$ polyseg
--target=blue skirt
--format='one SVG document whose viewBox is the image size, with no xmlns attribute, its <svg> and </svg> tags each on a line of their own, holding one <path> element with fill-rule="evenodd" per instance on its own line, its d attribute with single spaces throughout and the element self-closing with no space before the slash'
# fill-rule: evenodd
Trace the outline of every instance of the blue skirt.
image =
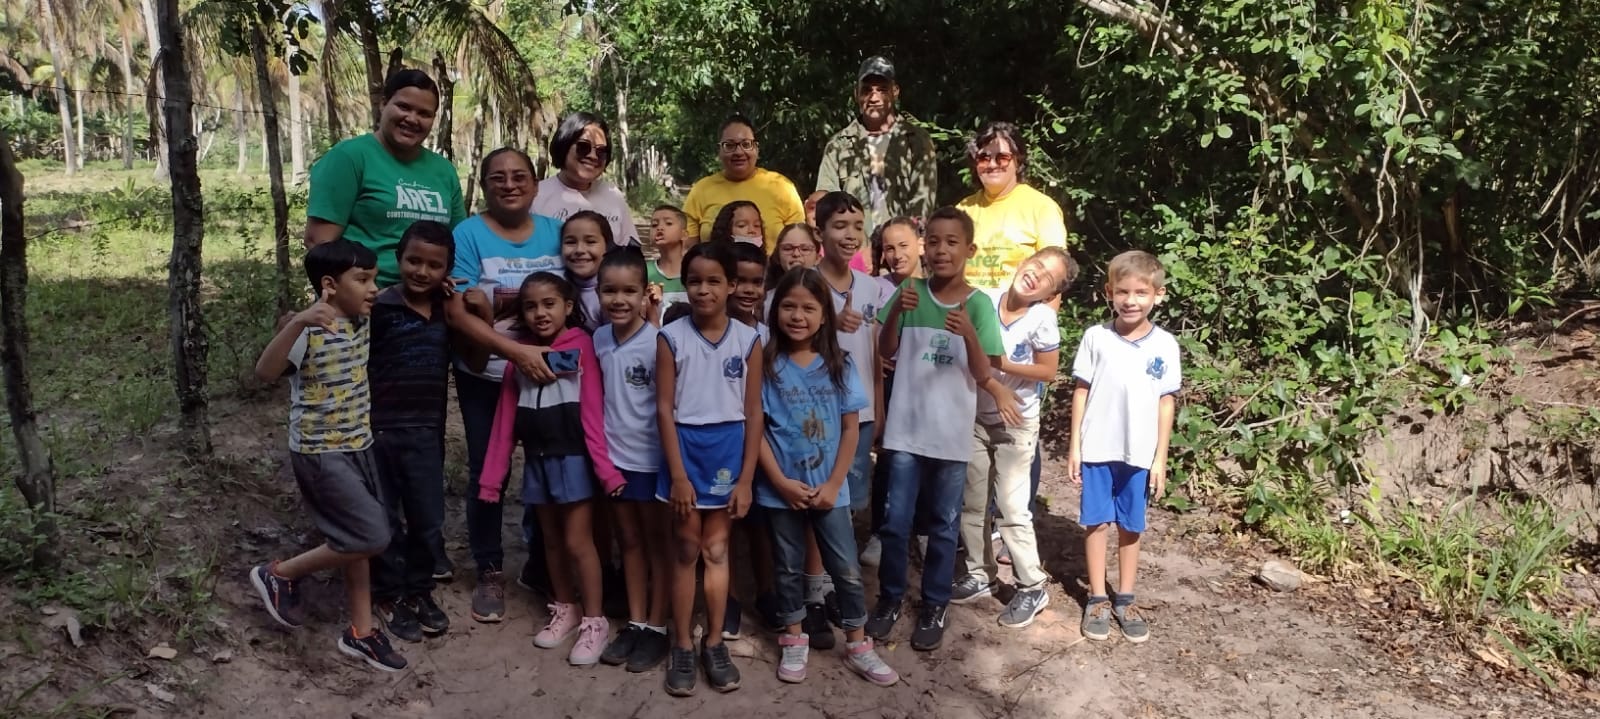
<svg viewBox="0 0 1600 719">
<path fill-rule="evenodd" d="M 680 451 L 685 471 L 696 492 L 696 507 L 702 509 L 727 508 L 743 465 L 744 453 L 744 422 L 736 421 L 710 425 L 676 425 Z M 664 461 L 660 470 L 656 490 L 656 498 L 661 501 L 670 501 L 672 480 L 668 463 Z"/>
</svg>

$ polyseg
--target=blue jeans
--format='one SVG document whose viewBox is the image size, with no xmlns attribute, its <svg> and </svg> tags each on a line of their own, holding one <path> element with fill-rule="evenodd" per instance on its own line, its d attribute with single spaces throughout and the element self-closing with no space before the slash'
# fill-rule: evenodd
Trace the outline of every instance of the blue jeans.
<svg viewBox="0 0 1600 719">
<path fill-rule="evenodd" d="M 928 533 L 928 549 L 923 563 L 922 598 L 924 606 L 942 606 L 948 603 L 952 589 L 957 543 L 957 530 L 966 482 L 967 462 L 935 459 L 902 452 L 893 452 L 890 457 L 889 478 L 884 509 L 885 521 L 879 532 L 883 550 L 879 568 L 880 600 L 896 604 L 902 601 L 907 589 L 908 545 L 920 502 L 926 514 L 924 527 Z"/>
<path fill-rule="evenodd" d="M 859 429 L 859 442 L 847 476 L 846 485 L 850 494 L 850 502 L 849 509 L 855 513 L 868 508 L 872 492 L 870 486 L 873 472 L 871 453 L 875 422 L 860 422 Z"/>
<path fill-rule="evenodd" d="M 768 523 L 772 539 L 780 622 L 786 626 L 800 623 L 806 617 L 805 596 L 805 578 L 806 534 L 809 530 L 815 536 L 826 572 L 832 579 L 839 605 L 842 626 L 846 631 L 864 626 L 867 612 L 850 511 L 848 507 L 837 507 L 827 510 L 797 510 L 763 507 L 761 511 Z"/>
<path fill-rule="evenodd" d="M 461 415 L 467 448 L 468 472 L 466 511 L 469 546 L 478 571 L 502 571 L 504 558 L 502 531 L 504 495 L 501 502 L 484 502 L 478 498 L 479 481 L 500 393 L 500 383 L 467 374 L 456 368 L 455 373 L 458 405 Z M 523 536 L 529 543 L 529 562 L 544 565 L 542 534 L 538 529 L 532 510 L 525 508 L 522 525 Z M 518 496 L 513 492 L 505 496 Z"/>
</svg>

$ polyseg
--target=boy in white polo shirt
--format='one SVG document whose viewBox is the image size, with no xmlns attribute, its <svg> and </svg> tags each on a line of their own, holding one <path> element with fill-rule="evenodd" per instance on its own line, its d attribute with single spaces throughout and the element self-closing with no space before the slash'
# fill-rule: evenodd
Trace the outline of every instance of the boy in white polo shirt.
<svg viewBox="0 0 1600 719">
<path fill-rule="evenodd" d="M 1168 447 L 1175 416 L 1175 396 L 1182 384 L 1179 345 L 1172 335 L 1151 323 L 1148 315 L 1165 297 L 1164 268 L 1154 256 L 1140 250 L 1118 254 L 1108 266 L 1105 292 L 1115 314 L 1112 322 L 1090 327 L 1083 335 L 1072 369 L 1076 380 L 1072 408 L 1072 426 L 1068 471 L 1073 481 L 1082 485 L 1080 524 L 1086 528 L 1085 547 L 1090 590 L 1082 625 L 1083 636 L 1093 640 L 1107 640 L 1113 617 L 1127 640 L 1137 643 L 1149 638 L 1148 625 L 1135 606 L 1134 592 L 1141 535 L 1145 528 L 1147 498 L 1163 496 L 1166 484 Z M 1118 524 L 1119 591 L 1108 599 L 1105 576 L 1109 524 Z"/>
<path fill-rule="evenodd" d="M 965 281 L 965 265 L 975 252 L 972 218 L 954 207 L 942 207 L 929 216 L 925 241 L 928 278 L 908 278 L 880 310 L 880 353 L 895 358 L 895 402 L 889 406 L 882 446 L 891 451 L 884 524 L 879 531 L 883 549 L 879 569 L 880 595 L 865 632 L 880 641 L 890 634 L 899 617 L 907 584 L 908 543 L 919 500 L 926 509 L 928 540 L 923 567 L 920 610 L 911 648 L 923 652 L 939 648 L 945 630 L 956 556 L 957 524 L 966 482 L 966 465 L 971 456 L 971 426 L 976 417 L 979 386 L 995 394 L 998 400 L 1015 405 L 1016 397 L 989 374 L 1002 352 L 998 322 L 991 299 Z"/>
</svg>

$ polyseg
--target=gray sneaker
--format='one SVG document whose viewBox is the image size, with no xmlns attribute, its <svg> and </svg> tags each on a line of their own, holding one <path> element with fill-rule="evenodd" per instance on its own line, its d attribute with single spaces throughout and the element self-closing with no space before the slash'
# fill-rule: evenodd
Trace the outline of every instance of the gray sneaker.
<svg viewBox="0 0 1600 719">
<path fill-rule="evenodd" d="M 1113 608 L 1113 615 L 1126 640 L 1132 643 L 1141 643 L 1149 639 L 1149 629 L 1147 620 L 1143 617 L 1142 613 L 1133 602 L 1126 605 Z"/>
<path fill-rule="evenodd" d="M 986 580 L 976 575 L 967 575 L 955 583 L 953 587 L 950 602 L 954 604 L 967 604 L 992 595 L 996 586 L 996 582 Z"/>
<path fill-rule="evenodd" d="M 1043 609 L 1049 604 L 1049 592 L 1042 586 L 1018 590 L 998 618 L 999 624 L 1009 628 L 1023 628 L 1029 626 Z"/>
<path fill-rule="evenodd" d="M 1081 628 L 1084 637 L 1091 640 L 1102 641 L 1108 639 L 1110 635 L 1111 613 L 1111 605 L 1109 599 L 1105 597 L 1091 597 L 1085 608 Z"/>
</svg>

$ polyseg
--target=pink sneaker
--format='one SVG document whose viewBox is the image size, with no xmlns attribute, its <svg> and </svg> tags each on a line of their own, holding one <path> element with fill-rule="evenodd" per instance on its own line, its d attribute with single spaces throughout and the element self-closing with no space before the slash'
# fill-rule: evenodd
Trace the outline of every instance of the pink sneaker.
<svg viewBox="0 0 1600 719">
<path fill-rule="evenodd" d="M 566 641 L 579 626 L 579 617 L 576 605 L 558 602 L 554 602 L 547 606 L 552 615 L 544 628 L 535 636 L 533 643 L 538 647 L 547 649 L 557 647 Z"/>
<path fill-rule="evenodd" d="M 569 664 L 576 666 L 588 666 L 598 662 L 609 637 L 609 624 L 607 618 L 602 617 L 583 617 L 578 632 L 578 639 L 569 655 Z"/>
<path fill-rule="evenodd" d="M 879 686 L 889 686 L 898 682 L 900 676 L 882 660 L 875 650 L 871 638 L 866 638 L 859 644 L 849 646 L 846 661 L 847 666 L 867 680 Z"/>
<path fill-rule="evenodd" d="M 808 635 L 783 633 L 779 635 L 779 644 L 781 652 L 781 658 L 777 670 L 777 677 L 782 681 L 789 683 L 800 683 L 806 678 L 810 641 Z"/>
</svg>

